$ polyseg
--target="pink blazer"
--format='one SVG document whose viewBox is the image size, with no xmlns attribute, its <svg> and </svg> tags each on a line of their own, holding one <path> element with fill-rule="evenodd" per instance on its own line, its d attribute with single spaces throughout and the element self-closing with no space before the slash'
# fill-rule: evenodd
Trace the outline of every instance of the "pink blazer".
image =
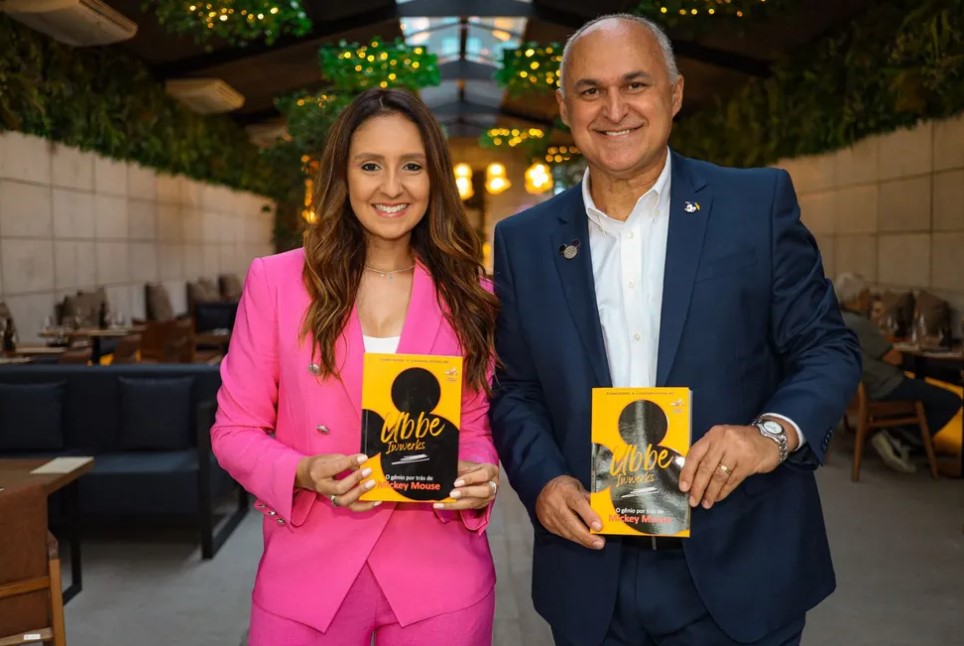
<svg viewBox="0 0 964 646">
<path fill-rule="evenodd" d="M 402 625 L 471 605 L 487 596 L 494 587 L 495 575 L 485 531 L 491 508 L 481 512 L 436 511 L 430 505 L 385 503 L 371 512 L 357 513 L 332 506 L 326 498 L 294 487 L 297 463 L 305 456 L 323 453 L 357 454 L 361 443 L 360 410 L 364 345 L 360 323 L 355 310 L 335 350 L 342 379 L 321 378 L 308 369 L 312 361 L 309 341 L 299 342 L 299 331 L 310 300 L 301 278 L 305 255 L 301 249 L 253 260 L 247 275 L 228 354 L 223 360 L 216 422 L 212 430 L 212 448 L 220 464 L 257 499 L 255 506 L 263 515 L 264 546 L 253 593 L 254 600 L 266 610 L 325 632 L 364 563 L 369 564 Z M 398 349 L 398 353 L 452 355 L 463 353 L 455 333 L 442 314 L 431 276 L 420 263 L 415 270 L 411 298 Z M 487 417 L 488 402 L 484 394 L 465 392 L 462 404 L 460 458 L 479 462 L 498 463 Z"/>
</svg>

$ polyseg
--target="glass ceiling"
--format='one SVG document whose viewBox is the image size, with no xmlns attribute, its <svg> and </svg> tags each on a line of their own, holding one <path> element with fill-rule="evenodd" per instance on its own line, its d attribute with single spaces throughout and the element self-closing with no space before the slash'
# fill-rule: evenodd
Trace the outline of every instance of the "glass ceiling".
<svg viewBox="0 0 964 646">
<path fill-rule="evenodd" d="M 518 47 L 526 25 L 526 18 L 495 17 L 491 18 L 469 17 L 465 56 L 466 60 L 496 66 L 501 60 L 503 49 Z M 407 43 L 411 45 L 421 45 L 437 55 L 440 64 L 460 59 L 461 31 L 458 17 L 411 17 L 401 19 L 401 30 Z M 398 5 L 412 0 L 397 0 Z"/>
</svg>

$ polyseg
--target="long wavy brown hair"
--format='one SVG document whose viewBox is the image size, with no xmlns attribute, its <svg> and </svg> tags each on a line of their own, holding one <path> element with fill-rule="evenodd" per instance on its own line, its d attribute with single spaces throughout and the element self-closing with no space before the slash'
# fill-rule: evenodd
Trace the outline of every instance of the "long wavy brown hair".
<svg viewBox="0 0 964 646">
<path fill-rule="evenodd" d="M 353 134 L 365 121 L 378 116 L 398 114 L 418 126 L 426 153 L 430 185 L 430 195 L 426 214 L 411 232 L 411 245 L 414 256 L 428 269 L 435 283 L 437 295 L 448 320 L 458 336 L 465 358 L 465 384 L 472 390 L 490 392 L 486 371 L 494 359 L 494 333 L 498 307 L 497 299 L 480 282 L 484 275 L 480 240 L 469 224 L 454 179 L 452 164 L 444 136 L 430 111 L 419 99 L 404 91 L 374 88 L 363 92 L 342 112 L 331 127 L 323 152 L 315 185 L 314 208 L 317 218 L 306 230 L 304 238 L 305 262 L 303 279 L 311 299 L 301 331 L 302 339 L 311 334 L 313 355 L 318 357 L 322 376 L 339 376 L 341 367 L 335 365 L 335 346 L 349 321 L 361 280 L 366 256 L 366 232 L 350 207 L 347 178 L 349 148 Z"/>
</svg>

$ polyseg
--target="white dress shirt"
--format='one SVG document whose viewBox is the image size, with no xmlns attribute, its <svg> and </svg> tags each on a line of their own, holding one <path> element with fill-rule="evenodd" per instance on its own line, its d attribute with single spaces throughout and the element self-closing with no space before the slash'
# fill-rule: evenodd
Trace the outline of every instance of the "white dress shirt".
<svg viewBox="0 0 964 646">
<path fill-rule="evenodd" d="M 666 164 L 653 187 L 639 198 L 625 222 L 611 218 L 596 207 L 591 196 L 589 169 L 585 173 L 582 190 L 584 203 L 589 221 L 589 238 L 597 307 L 614 387 L 655 387 L 664 272 L 670 208 L 671 161 L 668 155 Z"/>
<path fill-rule="evenodd" d="M 589 238 L 597 307 L 613 386 L 639 388 L 656 386 L 656 378 L 665 263 L 669 225 L 672 176 L 672 157 L 668 154 L 663 170 L 652 187 L 639 198 L 625 222 L 611 218 L 596 207 L 590 192 L 590 175 L 588 167 L 583 177 L 582 194 L 589 223 Z M 799 441 L 798 450 L 807 440 L 796 423 L 781 415 L 767 412 L 767 416 L 786 420 L 796 431 Z"/>
<path fill-rule="evenodd" d="M 388 337 L 377 337 L 362 335 L 366 353 L 395 354 L 400 340 L 400 336 Z"/>
</svg>

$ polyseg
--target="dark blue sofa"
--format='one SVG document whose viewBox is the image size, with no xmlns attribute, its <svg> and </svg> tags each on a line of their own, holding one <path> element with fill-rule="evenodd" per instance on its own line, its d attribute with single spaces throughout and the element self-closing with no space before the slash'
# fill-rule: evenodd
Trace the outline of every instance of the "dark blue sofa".
<svg viewBox="0 0 964 646">
<path fill-rule="evenodd" d="M 101 518 L 192 517 L 199 531 L 203 558 L 212 558 L 249 509 L 246 492 L 219 467 L 210 450 L 209 430 L 213 423 L 220 378 L 218 366 L 203 364 L 129 364 L 105 366 L 63 365 L 21 365 L 0 367 L 0 457 L 74 455 L 93 455 L 95 468 L 79 480 L 79 506 L 86 523 Z M 231 514 L 215 529 L 214 504 L 235 492 L 238 504 Z"/>
</svg>

